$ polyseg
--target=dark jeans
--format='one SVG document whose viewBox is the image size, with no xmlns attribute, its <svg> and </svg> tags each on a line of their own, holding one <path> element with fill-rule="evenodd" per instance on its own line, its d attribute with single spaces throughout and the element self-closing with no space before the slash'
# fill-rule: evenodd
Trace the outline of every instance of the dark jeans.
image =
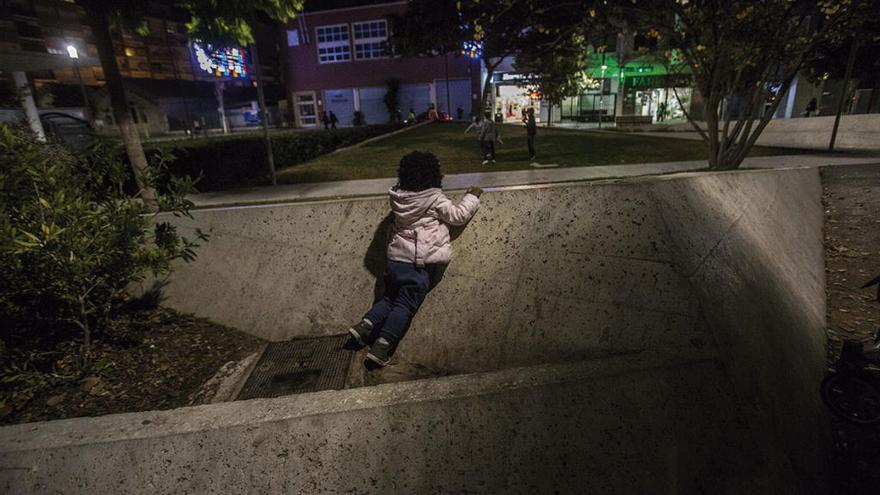
<svg viewBox="0 0 880 495">
<path fill-rule="evenodd" d="M 401 340 L 411 321 L 431 287 L 431 267 L 418 268 L 412 263 L 399 262 L 390 260 L 386 262 L 384 295 L 363 318 L 373 323 L 373 335 L 384 338 L 394 346 Z"/>
<path fill-rule="evenodd" d="M 481 140 L 480 144 L 484 159 L 495 160 L 495 145 L 494 141 L 490 140 Z"/>
<path fill-rule="evenodd" d="M 536 156 L 535 143 L 535 135 L 532 134 L 527 136 L 528 149 L 530 158 L 534 157 Z"/>
</svg>

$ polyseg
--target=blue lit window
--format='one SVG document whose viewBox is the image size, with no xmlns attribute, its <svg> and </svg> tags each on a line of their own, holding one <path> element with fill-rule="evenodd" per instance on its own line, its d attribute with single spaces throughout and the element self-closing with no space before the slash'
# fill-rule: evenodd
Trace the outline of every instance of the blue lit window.
<svg viewBox="0 0 880 495">
<path fill-rule="evenodd" d="M 319 63 L 332 63 L 349 61 L 351 57 L 348 26 L 347 24 L 339 24 L 341 25 L 321 26 L 316 28 L 316 37 L 318 41 L 318 53 Z"/>
<path fill-rule="evenodd" d="M 386 20 L 376 20 L 366 22 L 354 23 L 353 26 L 355 53 L 355 59 L 364 60 L 379 58 L 383 58 L 388 56 L 387 45 L 388 33 Z"/>
</svg>

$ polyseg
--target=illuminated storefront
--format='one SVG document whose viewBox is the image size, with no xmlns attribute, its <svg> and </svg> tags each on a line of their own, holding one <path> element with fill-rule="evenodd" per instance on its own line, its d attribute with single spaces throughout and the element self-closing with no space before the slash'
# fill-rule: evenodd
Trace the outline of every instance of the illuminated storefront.
<svg viewBox="0 0 880 495">
<path fill-rule="evenodd" d="M 649 117 L 652 123 L 684 118 L 683 105 L 687 108 L 691 102 L 692 92 L 690 87 L 689 74 L 669 71 L 665 65 L 654 62 L 647 56 L 630 60 L 621 66 L 614 55 L 604 56 L 597 54 L 592 56 L 588 67 L 585 72 L 587 84 L 584 92 L 578 96 L 566 98 L 560 107 L 562 122 L 613 123 L 619 115 Z"/>
<path fill-rule="evenodd" d="M 529 75 L 512 72 L 494 73 L 493 78 L 494 97 L 493 102 L 493 115 L 495 119 L 504 122 L 517 122 L 522 120 L 523 112 L 530 108 L 534 108 L 536 112 L 536 119 L 540 121 L 542 103 L 540 94 L 536 86 L 529 83 Z"/>
</svg>

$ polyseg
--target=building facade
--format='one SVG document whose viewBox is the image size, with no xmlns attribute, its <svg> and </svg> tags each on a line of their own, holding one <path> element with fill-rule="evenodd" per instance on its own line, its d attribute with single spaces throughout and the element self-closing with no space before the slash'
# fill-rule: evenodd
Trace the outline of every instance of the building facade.
<svg viewBox="0 0 880 495">
<path fill-rule="evenodd" d="M 0 53 L 34 53 L 67 56 L 69 47 L 73 46 L 84 60 L 93 62 L 79 67 L 83 82 L 90 86 L 102 85 L 104 81 L 103 71 L 97 61 L 98 55 L 83 9 L 75 3 L 59 0 L 3 0 L 0 6 Z M 192 56 L 185 24 L 188 19 L 184 13 L 159 2 L 145 2 L 147 6 L 143 29 L 140 33 L 122 27 L 111 32 L 118 65 L 123 78 L 167 80 L 214 80 L 213 76 L 200 69 Z M 31 72 L 30 76 L 36 85 L 47 83 L 78 84 L 79 80 L 71 67 L 60 67 L 55 69 Z M 270 49 L 261 54 L 261 73 L 268 82 L 278 78 L 277 58 Z"/>
<path fill-rule="evenodd" d="M 396 79 L 399 83 L 396 108 L 405 116 L 412 110 L 416 115 L 426 112 L 431 104 L 455 118 L 469 119 L 479 94 L 480 61 L 458 54 L 430 57 L 401 57 L 393 54 L 387 42 L 390 34 L 389 15 L 403 13 L 407 7 L 406 1 L 305 12 L 286 25 L 286 70 L 287 96 L 292 103 L 296 127 L 312 127 L 320 125 L 323 112 L 334 112 L 341 126 L 351 125 L 359 111 L 367 124 L 386 124 L 391 116 L 385 101 L 389 80 Z"/>
<path fill-rule="evenodd" d="M 183 131 L 195 128 L 228 128 L 231 124 L 222 109 L 256 105 L 256 92 L 252 75 L 254 67 L 248 50 L 237 47 L 216 47 L 209 58 L 190 41 L 185 24 L 188 20 L 187 14 L 165 2 L 144 1 L 143 27 L 137 31 L 120 27 L 110 30 L 118 66 L 128 94 L 133 118 L 145 138 L 169 131 Z M 73 2 L 61 0 L 0 0 L 0 88 L 5 96 L 0 106 L 12 108 L 19 105 L 15 94 L 21 90 L 13 80 L 16 72 L 25 74 L 39 112 L 61 111 L 76 117 L 90 115 L 90 120 L 99 132 L 113 134 L 116 130 L 104 87 L 105 80 L 92 34 L 83 9 Z M 260 72 L 266 87 L 267 104 L 271 106 L 280 99 L 278 33 L 274 25 L 258 25 L 254 31 L 260 51 Z M 226 58 L 219 68 L 238 67 L 234 74 L 218 74 L 218 67 L 208 66 L 218 53 Z M 234 127 L 257 125 L 246 118 Z M 218 101 L 218 85 L 225 96 L 225 102 Z M 273 109 L 271 123 L 278 122 L 278 111 Z"/>
</svg>

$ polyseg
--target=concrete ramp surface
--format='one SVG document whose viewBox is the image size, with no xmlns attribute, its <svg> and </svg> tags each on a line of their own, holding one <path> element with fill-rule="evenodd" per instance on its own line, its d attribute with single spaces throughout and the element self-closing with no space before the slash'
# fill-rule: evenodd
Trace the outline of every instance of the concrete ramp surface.
<svg viewBox="0 0 880 495">
<path fill-rule="evenodd" d="M 0 479 L 7 490 L 85 492 L 123 487 L 122 491 L 377 493 L 824 493 L 822 406 L 817 391 L 825 366 L 821 186 L 816 168 L 667 176 L 648 179 L 510 189 L 485 193 L 479 213 L 468 227 L 455 232 L 453 261 L 419 313 L 397 354 L 397 360 L 454 376 L 166 411 L 0 428 Z M 377 198 L 196 211 L 192 221 L 179 220 L 181 231 L 198 227 L 213 233 L 195 263 L 180 266 L 168 290 L 168 305 L 272 340 L 338 334 L 363 315 L 380 287 L 388 199 Z"/>
</svg>

